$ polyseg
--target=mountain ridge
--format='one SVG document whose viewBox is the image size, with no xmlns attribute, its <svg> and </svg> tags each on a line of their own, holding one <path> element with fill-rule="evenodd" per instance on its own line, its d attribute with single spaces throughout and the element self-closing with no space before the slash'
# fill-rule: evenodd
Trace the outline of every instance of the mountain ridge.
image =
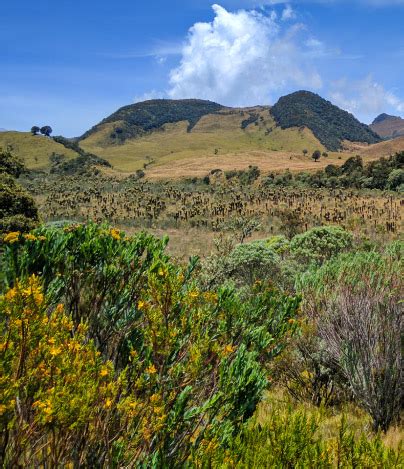
<svg viewBox="0 0 404 469">
<path fill-rule="evenodd" d="M 365 124 L 361 123 L 351 114 L 339 108 L 315 93 L 303 90 L 281 97 L 274 106 L 259 106 L 240 108 L 227 107 L 211 101 L 196 99 L 173 100 L 165 99 L 149 100 L 124 106 L 105 118 L 78 138 L 79 143 L 106 128 L 110 131 L 104 135 L 103 146 L 122 144 L 127 140 L 141 138 L 153 132 L 164 130 L 164 126 L 181 122 L 188 122 L 186 131 L 190 133 L 203 118 L 209 115 L 240 113 L 245 116 L 240 125 L 241 129 L 245 130 L 252 125 L 256 125 L 262 110 L 267 110 L 275 120 L 275 125 L 282 129 L 299 128 L 305 127 L 311 130 L 320 143 L 327 149 L 333 151 L 341 150 L 343 140 L 372 144 L 380 141 L 380 137 Z"/>
</svg>

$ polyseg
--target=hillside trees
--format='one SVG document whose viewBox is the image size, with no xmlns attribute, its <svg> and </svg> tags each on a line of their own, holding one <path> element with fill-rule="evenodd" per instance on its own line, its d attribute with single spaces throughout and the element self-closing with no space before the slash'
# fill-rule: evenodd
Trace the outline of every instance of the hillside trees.
<svg viewBox="0 0 404 469">
<path fill-rule="evenodd" d="M 281 128 L 304 127 L 311 129 L 314 134 L 318 139 L 328 150 L 335 151 L 339 150 L 344 139 L 354 142 L 359 142 L 376 143 L 380 141 L 380 137 L 367 126 L 361 123 L 351 114 L 340 109 L 316 94 L 306 91 L 299 91 L 280 98 L 278 102 L 271 108 L 271 113 L 274 117 L 277 123 Z"/>
<path fill-rule="evenodd" d="M 312 158 L 315 162 L 319 162 L 318 161 L 321 157 L 321 152 L 319 150 L 315 150 L 312 155 Z"/>
<path fill-rule="evenodd" d="M 46 125 L 40 128 L 40 130 L 41 134 L 45 136 L 50 137 L 51 134 L 53 130 L 52 129 L 49 125 Z"/>
<path fill-rule="evenodd" d="M 10 150 L 0 150 L 0 232 L 25 232 L 30 230 L 35 227 L 39 219 L 38 212 L 33 199 L 16 181 L 24 168 L 23 164 L 16 158 L 12 154 Z"/>
</svg>

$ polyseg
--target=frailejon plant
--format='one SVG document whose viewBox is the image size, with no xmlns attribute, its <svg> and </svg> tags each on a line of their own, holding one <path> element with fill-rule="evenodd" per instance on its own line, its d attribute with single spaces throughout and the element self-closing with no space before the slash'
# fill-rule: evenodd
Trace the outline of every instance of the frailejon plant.
<svg viewBox="0 0 404 469">
<path fill-rule="evenodd" d="M 2 384 L 6 400 L 2 423 L 4 448 L 3 460 L 18 465 L 61 465 L 178 467 L 199 462 L 202 456 L 228 445 L 253 414 L 267 383 L 270 363 L 282 350 L 288 337 L 297 326 L 294 320 L 299 308 L 299 299 L 287 296 L 260 283 L 249 299 L 241 301 L 234 290 L 199 291 L 191 275 L 196 261 L 185 267 L 174 264 L 164 253 L 164 242 L 143 234 L 128 239 L 116 230 L 91 225 L 43 229 L 26 236 L 16 233 L 6 235 L 3 263 L 6 274 L 1 313 L 2 333 L 6 344 L 13 323 L 12 342 L 20 347 L 13 357 L 2 355 L 2 367 L 7 368 L 8 378 Z M 46 357 L 36 352 L 24 365 L 24 376 L 35 372 L 35 381 L 18 381 L 21 355 L 25 356 L 24 337 L 32 337 L 32 350 L 40 351 L 42 340 L 46 341 Z M 30 287 L 38 299 L 35 320 L 30 317 L 32 295 L 23 293 Z M 26 321 L 14 323 L 21 311 L 26 311 Z M 75 355 L 70 352 L 69 340 L 77 343 Z M 56 322 L 49 332 L 43 331 L 50 320 Z M 64 372 L 55 372 L 53 367 L 55 359 L 60 360 L 55 366 Z M 42 274 L 43 290 L 36 276 Z M 20 412 L 22 395 L 26 410 Z M 45 419 L 48 413 L 53 416 L 50 423 Z M 1 352 L 9 353 L 7 344 Z M 49 374 L 53 381 L 44 380 Z"/>
</svg>

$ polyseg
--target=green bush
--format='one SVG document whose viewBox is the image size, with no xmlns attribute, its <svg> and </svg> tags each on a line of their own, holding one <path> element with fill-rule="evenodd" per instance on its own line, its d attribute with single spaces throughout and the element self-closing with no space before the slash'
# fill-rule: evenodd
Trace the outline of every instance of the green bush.
<svg viewBox="0 0 404 469">
<path fill-rule="evenodd" d="M 111 392 L 96 417 L 96 425 L 91 421 L 87 427 L 59 425 L 60 409 L 41 400 L 50 417 L 42 425 L 34 419 L 35 387 L 25 387 L 23 425 L 12 426 L 20 401 L 12 398 L 6 405 L 12 407 L 4 426 L 13 432 L 0 434 L 6 454 L 16 464 L 66 466 L 78 461 L 87 466 L 93 466 L 95 461 L 119 467 L 135 463 L 144 467 L 182 467 L 191 457 L 196 459 L 216 448 L 225 448 L 254 413 L 263 391 L 268 384 L 269 364 L 283 349 L 289 335 L 296 328 L 292 320 L 299 308 L 299 298 L 286 296 L 275 289 L 256 284 L 253 296 L 242 300 L 233 288 L 199 291 L 193 276 L 197 260 L 184 267 L 174 263 L 164 252 L 166 242 L 145 234 L 127 237 L 116 229 L 90 224 L 66 226 L 62 228 L 41 228 L 29 234 L 11 233 L 5 237 L 5 250 L 2 260 L 4 302 L 0 312 L 1 327 L 9 327 L 8 310 L 16 311 L 13 333 L 17 338 L 20 326 L 31 337 L 48 324 L 47 310 L 64 311 L 69 332 L 49 339 L 50 355 L 64 356 L 63 362 L 70 371 L 58 376 L 57 387 L 64 403 L 78 398 L 70 385 L 74 368 L 67 366 L 69 355 L 66 340 L 85 330 L 87 340 L 104 363 L 101 373 L 113 380 L 108 387 L 86 374 L 94 387 L 100 386 L 99 392 Z M 23 301 L 31 301 L 30 289 L 23 284 L 27 279 L 36 286 L 34 294 L 40 309 L 37 322 L 29 321 L 30 304 L 24 305 L 24 325 L 18 315 Z M 49 362 L 37 364 L 40 369 L 40 383 L 55 370 L 51 357 Z M 7 393 L 13 396 L 14 382 L 11 378 L 4 383 Z M 54 388 L 46 380 L 44 394 L 53 399 Z M 74 420 L 68 408 L 63 406 L 63 419 Z M 41 276 L 43 291 L 39 290 L 37 276 Z M 53 451 L 56 433 L 59 451 Z M 25 446 L 19 448 L 17 442 L 23 438 Z M 23 368 L 31 373 L 29 360 Z M 85 356 L 81 338 L 79 346 Z M 9 353 L 6 346 L 1 352 Z M 15 353 L 17 366 L 19 353 Z"/>
<path fill-rule="evenodd" d="M 314 263 L 321 263 L 330 258 L 348 250 L 352 247 L 353 239 L 353 235 L 339 227 L 333 226 L 326 226 L 322 227 L 316 227 L 302 234 L 295 236 L 292 240 L 290 244 L 291 253 L 299 260 L 307 264 Z"/>
</svg>

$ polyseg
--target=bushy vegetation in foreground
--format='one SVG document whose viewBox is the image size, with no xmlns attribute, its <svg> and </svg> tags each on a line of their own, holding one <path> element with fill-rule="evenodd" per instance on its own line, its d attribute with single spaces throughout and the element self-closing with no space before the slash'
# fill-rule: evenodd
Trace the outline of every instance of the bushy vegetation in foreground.
<svg viewBox="0 0 404 469">
<path fill-rule="evenodd" d="M 291 377 L 282 372 L 282 359 L 298 365 L 300 349 L 295 347 L 295 340 L 302 340 L 305 325 L 317 328 L 316 316 L 307 305 L 324 305 L 314 289 L 312 302 L 302 286 L 297 292 L 290 281 L 307 270 L 302 285 L 309 285 L 321 265 L 324 278 L 339 286 L 341 276 L 326 274 L 340 255 L 347 256 L 354 240 L 341 229 L 329 227 L 321 238 L 316 231 L 297 236 L 291 242 L 281 237 L 235 246 L 201 264 L 194 258 L 184 267 L 165 255 L 166 239 L 160 240 L 144 233 L 131 237 L 107 226 L 90 224 L 50 228 L 43 227 L 27 234 L 12 232 L 3 237 L 1 272 L 0 324 L 2 335 L 0 350 L 0 420 L 1 462 L 6 467 L 69 466 L 88 467 L 376 467 L 401 467 L 400 451 L 386 449 L 378 436 L 357 436 L 342 421 L 339 435 L 327 439 L 319 430 L 320 422 L 315 415 L 296 408 L 274 407 L 264 421 L 257 421 L 256 411 L 268 386 L 291 384 Z M 332 380 L 343 398 L 350 402 L 349 390 L 357 390 L 356 380 L 339 355 L 332 357 L 335 370 Z M 321 328 L 311 337 L 317 346 L 315 358 L 323 355 Z M 395 404 L 389 407 L 392 419 L 377 428 L 385 429 L 397 421 L 399 407 Z M 399 245 L 394 245 L 381 259 L 399 261 Z M 339 291 L 336 287 L 334 295 L 325 295 L 333 309 Z M 227 281 L 210 275 L 215 264 Z M 361 362 L 367 378 L 372 382 L 374 372 Z M 308 366 L 301 374 L 309 380 L 313 373 Z M 383 345 L 382 335 L 374 337 L 376 348 Z M 329 248 L 321 258 L 316 253 L 326 244 Z M 386 277 L 378 276 L 373 286 L 379 286 Z M 358 404 L 369 410 L 359 393 Z M 331 307 L 326 303 L 322 311 L 325 316 Z M 310 246 L 314 256 L 306 254 Z M 381 289 L 379 298 L 388 291 Z"/>
<path fill-rule="evenodd" d="M 73 463 L 86 466 L 124 464 L 136 461 L 155 466 L 174 466 L 199 457 L 219 446 L 228 445 L 240 428 L 253 414 L 267 383 L 267 366 L 283 348 L 287 336 L 295 326 L 289 322 L 297 313 L 299 300 L 268 288 L 261 288 L 247 301 L 241 302 L 233 290 L 199 291 L 192 277 L 193 263 L 184 268 L 173 264 L 163 251 L 164 243 L 146 235 L 126 239 L 117 231 L 90 225 L 56 229 L 42 229 L 25 236 L 17 234 L 7 236 L 3 263 L 5 291 L 1 304 L 1 322 L 4 341 L 1 350 L 2 383 L 2 433 L 3 461 L 7 466 L 49 464 L 55 466 Z"/>
</svg>

